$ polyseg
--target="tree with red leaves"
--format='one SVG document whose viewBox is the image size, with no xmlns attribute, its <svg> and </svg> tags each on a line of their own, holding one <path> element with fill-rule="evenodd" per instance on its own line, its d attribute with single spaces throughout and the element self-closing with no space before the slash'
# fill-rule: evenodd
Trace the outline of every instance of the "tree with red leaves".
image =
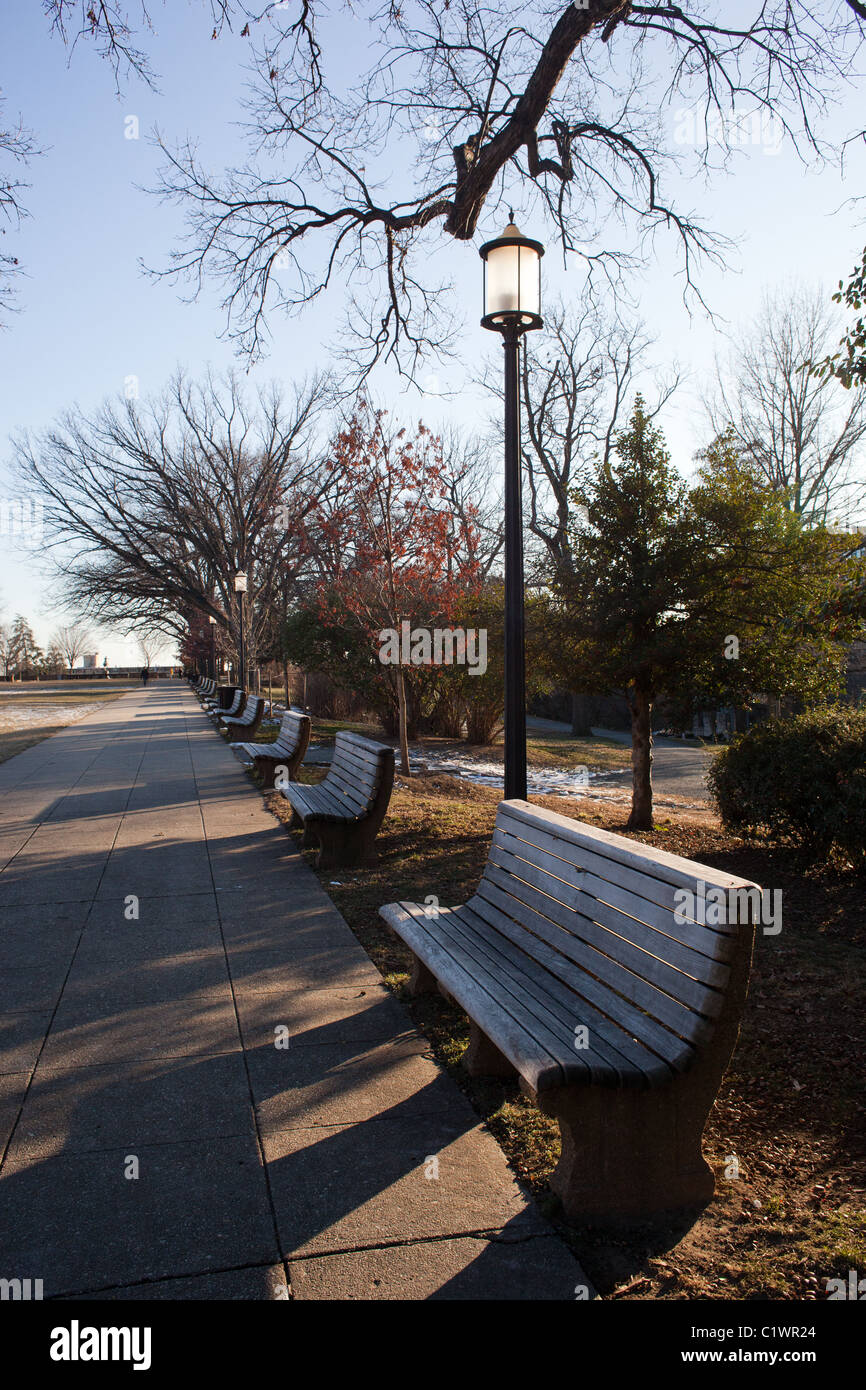
<svg viewBox="0 0 866 1390">
<path fill-rule="evenodd" d="M 449 500 L 449 477 L 440 440 L 421 422 L 414 435 L 389 424 L 386 413 L 361 401 L 334 443 L 343 481 L 339 500 L 317 518 L 317 544 L 330 558 L 318 590 L 319 610 L 324 623 L 351 616 L 368 638 L 371 664 L 381 662 L 384 632 L 402 633 L 404 622 L 427 627 L 449 626 L 461 598 L 480 590 L 479 536 L 471 508 L 458 516 Z M 402 772 L 409 774 L 405 673 L 405 643 L 397 641 L 398 656 L 393 669 L 399 715 L 399 734 Z"/>
</svg>

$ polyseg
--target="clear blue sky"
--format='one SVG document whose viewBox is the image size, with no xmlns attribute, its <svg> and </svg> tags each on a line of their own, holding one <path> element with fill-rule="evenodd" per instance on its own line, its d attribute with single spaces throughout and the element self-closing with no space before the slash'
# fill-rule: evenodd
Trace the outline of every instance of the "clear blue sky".
<svg viewBox="0 0 866 1390">
<path fill-rule="evenodd" d="M 43 428 L 74 402 L 90 408 L 123 391 L 125 377 L 137 376 L 142 394 L 159 391 L 179 364 L 197 374 L 207 363 L 222 370 L 235 360 L 230 346 L 219 338 L 224 322 L 213 285 L 197 303 L 184 302 L 185 290 L 143 277 L 138 263 L 163 264 L 181 229 L 181 213 L 139 190 L 154 183 L 159 159 L 147 136 L 155 124 L 170 138 L 197 137 L 206 162 L 219 167 L 240 155 L 239 102 L 247 77 L 248 41 L 229 33 L 212 43 L 205 5 L 153 6 L 157 34 L 147 45 L 160 79 L 157 93 L 130 79 L 117 96 L 110 67 L 82 42 L 70 58 L 35 3 L 6 6 L 0 16 L 0 81 L 8 118 L 20 113 L 47 152 L 32 164 L 26 203 L 33 216 L 3 243 L 21 257 L 29 277 L 20 282 L 20 312 L 0 339 L 0 436 L 21 430 Z M 864 240 L 863 209 L 844 207 L 845 199 L 866 193 L 866 150 L 853 148 L 842 182 L 838 169 L 806 170 L 788 147 L 771 154 L 759 144 L 746 146 L 710 187 L 668 186 L 716 230 L 740 241 L 727 272 L 707 269 L 700 282 L 706 298 L 732 328 L 749 321 L 765 289 L 796 278 L 831 289 L 853 266 Z M 721 343 L 718 330 L 704 315 L 689 317 L 683 307 L 673 242 L 659 236 L 653 266 L 634 286 L 649 330 L 658 338 L 657 361 L 685 366 L 692 376 L 662 420 L 678 464 L 685 469 L 705 439 L 696 397 Z M 464 386 L 498 345 L 479 328 L 480 269 L 475 248 L 442 242 L 443 273 L 453 275 L 465 312 L 465 362 L 438 374 L 442 383 L 462 393 L 448 402 L 393 399 L 393 406 L 440 424 L 448 415 L 471 429 L 490 411 L 487 401 Z M 270 357 L 251 377 L 289 380 L 327 362 L 327 344 L 341 307 L 339 292 L 294 323 L 273 315 Z M 43 644 L 61 616 L 51 606 L 36 552 L 13 551 L 0 535 L 0 619 L 23 611 Z M 343 15 L 331 30 L 345 76 L 358 64 L 366 26 Z M 827 131 L 849 135 L 866 109 L 861 88 L 845 95 Z M 546 291 L 579 292 L 580 273 L 564 274 L 554 252 L 545 261 Z M 101 634 L 97 646 L 112 661 L 135 659 L 135 646 L 114 635 Z M 124 119 L 138 116 L 141 139 L 124 139 Z M 378 388 L 390 398 L 397 388 L 383 379 Z M 477 242 L 500 230 L 484 223 Z M 1 480 L 0 496 L 12 496 L 9 481 Z M 544 236 L 543 229 L 526 224 L 526 233 Z M 671 141 L 677 138 L 675 113 L 671 116 Z"/>
</svg>

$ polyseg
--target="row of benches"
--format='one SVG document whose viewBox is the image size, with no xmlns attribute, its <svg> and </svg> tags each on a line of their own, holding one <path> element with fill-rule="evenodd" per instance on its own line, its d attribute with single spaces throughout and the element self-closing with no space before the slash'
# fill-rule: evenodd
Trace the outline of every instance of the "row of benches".
<svg viewBox="0 0 866 1390">
<path fill-rule="evenodd" d="M 309 744 L 311 726 L 310 717 L 290 710 L 284 716 L 274 743 L 249 742 L 258 730 L 264 713 L 264 700 L 236 689 L 229 707 L 221 709 L 214 700 L 205 704 L 213 721 L 227 732 L 235 748 L 249 758 L 261 776 L 264 789 L 277 789 L 292 807 L 292 825 L 303 829 L 303 845 L 318 845 L 317 867 L 324 868 L 339 865 L 356 865 L 368 858 L 389 804 L 394 779 L 394 754 L 392 748 L 347 732 L 337 733 L 333 758 L 324 781 L 315 786 L 298 786 L 296 778 Z"/>
<path fill-rule="evenodd" d="M 756 885 L 522 801 L 503 801 L 498 807 L 492 843 L 478 890 L 463 906 L 448 908 L 406 901 L 383 905 L 379 914 L 409 947 L 415 961 L 409 983 L 412 994 L 438 991 L 458 1003 L 470 1018 L 470 1044 L 464 1060 L 471 1074 L 516 1075 L 525 1094 L 559 1122 L 563 1151 L 551 1183 L 570 1218 L 612 1225 L 694 1209 L 712 1198 L 715 1177 L 702 1152 L 703 1130 L 737 1038 L 752 958 Z M 318 837 L 321 862 L 359 862 L 368 852 L 387 808 L 394 776 L 393 750 L 351 734 L 338 734 L 329 775 L 316 787 L 282 786 L 307 843 Z M 293 713 L 284 717 L 277 745 L 243 744 L 258 766 L 283 758 L 289 776 L 294 777 L 309 740 L 309 718 Z M 701 903 L 711 886 L 739 904 L 742 891 L 752 889 L 744 919 L 711 926 L 682 914 L 681 902 Z"/>
</svg>

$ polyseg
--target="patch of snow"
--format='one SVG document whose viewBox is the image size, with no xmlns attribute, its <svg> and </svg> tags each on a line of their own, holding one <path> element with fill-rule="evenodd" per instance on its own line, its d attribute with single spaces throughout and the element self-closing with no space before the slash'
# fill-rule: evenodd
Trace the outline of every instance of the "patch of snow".
<svg viewBox="0 0 866 1390">
<path fill-rule="evenodd" d="M 104 702 L 99 701 L 71 706 L 64 704 L 51 705 L 41 703 L 34 705 L 25 704 L 15 708 L 0 701 L 0 729 L 12 730 L 22 728 L 49 725 L 67 725 L 101 708 Z"/>
<path fill-rule="evenodd" d="M 502 764 L 467 754 L 440 754 L 425 751 L 423 758 L 410 759 L 410 765 L 417 771 L 440 772 L 466 780 L 478 785 L 502 788 L 504 784 L 504 772 Z M 534 769 L 530 767 L 527 771 L 527 790 L 536 795 L 571 796 L 587 794 L 591 782 L 599 782 L 605 778 L 620 775 L 618 771 L 608 772 L 591 771 L 585 768 L 567 769 L 544 768 Z"/>
<path fill-rule="evenodd" d="M 531 768 L 527 768 L 527 792 L 533 795 L 576 797 L 613 802 L 628 805 L 631 801 L 630 781 L 609 782 L 628 774 L 629 768 L 600 771 L 577 769 Z M 477 784 L 502 790 L 504 786 L 504 772 L 502 764 L 467 754 L 439 754 L 425 750 L 423 756 L 410 756 L 410 766 L 414 772 L 442 773 Z M 708 811 L 705 803 L 655 796 L 655 806 Z"/>
</svg>

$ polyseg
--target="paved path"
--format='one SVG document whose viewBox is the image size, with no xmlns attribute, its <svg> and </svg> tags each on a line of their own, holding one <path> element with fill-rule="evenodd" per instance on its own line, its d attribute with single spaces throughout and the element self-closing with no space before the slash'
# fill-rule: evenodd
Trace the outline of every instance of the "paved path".
<svg viewBox="0 0 866 1390">
<path fill-rule="evenodd" d="M 43 1279 L 45 1297 L 212 1299 L 572 1298 L 586 1277 L 513 1180 L 501 1151 L 429 1051 L 334 907 L 184 684 L 161 683 L 130 694 L 0 766 L 0 1236 L 0 1277 Z"/>
</svg>

